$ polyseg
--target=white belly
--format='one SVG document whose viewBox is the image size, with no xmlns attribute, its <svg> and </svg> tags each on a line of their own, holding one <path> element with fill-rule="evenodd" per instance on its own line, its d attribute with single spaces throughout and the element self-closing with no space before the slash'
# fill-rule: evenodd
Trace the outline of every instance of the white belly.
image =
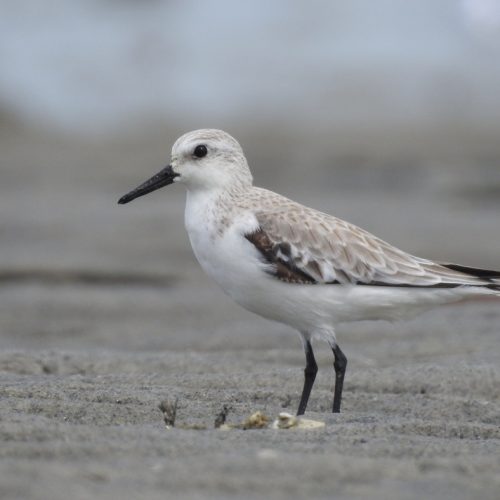
<svg viewBox="0 0 500 500">
<path fill-rule="evenodd" d="M 242 225 L 249 228 L 248 233 L 255 228 L 255 222 L 242 220 L 221 236 L 214 238 L 212 230 L 205 225 L 187 226 L 189 237 L 195 256 L 206 273 L 214 279 L 229 296 L 246 309 L 266 318 L 284 323 L 302 331 L 323 330 L 333 331 L 331 320 L 334 304 L 330 303 L 328 308 L 314 307 L 311 294 L 317 286 L 290 284 L 281 282 L 266 272 L 267 265 L 263 262 L 258 250 L 241 235 L 247 232 L 239 229 Z"/>
<path fill-rule="evenodd" d="M 463 292 L 458 289 L 406 289 L 349 285 L 304 285 L 287 283 L 280 281 L 266 272 L 267 267 L 258 251 L 244 236 L 259 227 L 252 213 L 240 214 L 231 226 L 221 232 L 213 213 L 203 208 L 203 204 L 197 203 L 195 208 L 188 202 L 186 206 L 186 227 L 195 256 L 207 274 L 213 278 L 227 294 L 243 307 L 264 317 L 287 324 L 301 331 L 316 332 L 327 338 L 334 338 L 334 328 L 337 323 L 373 319 L 393 320 L 414 314 L 433 306 L 459 300 Z"/>
<path fill-rule="evenodd" d="M 216 281 L 227 294 L 243 307 L 264 317 L 293 325 L 297 328 L 296 323 L 289 322 L 292 305 L 283 295 L 283 291 L 290 290 L 289 285 L 278 281 L 266 272 L 267 265 L 263 261 L 259 252 L 243 235 L 258 229 L 258 223 L 254 215 L 250 212 L 239 214 L 234 220 L 230 227 L 220 230 L 219 219 L 211 212 L 212 200 L 207 200 L 207 204 L 189 192 L 186 206 L 185 223 L 193 251 L 204 271 Z M 285 285 L 285 289 L 277 292 L 276 288 Z M 296 296 L 293 292 L 291 298 Z"/>
<path fill-rule="evenodd" d="M 196 194 L 188 193 L 185 216 L 185 224 L 193 251 L 202 268 L 231 296 L 236 300 L 251 283 L 255 281 L 263 265 L 259 258 L 258 251 L 242 236 L 253 231 L 259 226 L 255 217 L 252 213 L 242 213 L 235 217 L 229 227 L 221 227 L 220 221 L 222 216 L 214 211 L 213 199 L 208 198 L 202 198 L 203 194 Z"/>
</svg>

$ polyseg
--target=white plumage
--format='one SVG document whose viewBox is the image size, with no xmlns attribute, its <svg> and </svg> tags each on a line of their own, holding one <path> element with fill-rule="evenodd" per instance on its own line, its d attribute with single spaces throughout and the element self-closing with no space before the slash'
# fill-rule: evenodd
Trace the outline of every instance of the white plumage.
<svg viewBox="0 0 500 500">
<path fill-rule="evenodd" d="M 264 317 L 288 324 L 299 331 L 303 339 L 307 362 L 304 387 L 298 413 L 304 413 L 317 369 L 310 341 L 314 337 L 321 337 L 330 343 L 335 356 L 336 383 L 333 410 L 339 412 L 343 378 L 347 361 L 336 341 L 335 328 L 338 323 L 371 319 L 399 319 L 437 305 L 449 303 L 473 296 L 500 294 L 500 272 L 468 268 L 459 265 L 437 263 L 410 255 L 348 222 L 304 206 L 273 192 L 253 186 L 251 174 L 241 147 L 235 139 L 220 130 L 205 129 L 188 133 L 178 139 L 173 147 L 171 165 L 121 199 L 121 204 L 173 182 L 185 184 L 187 191 L 185 224 L 194 253 L 204 270 L 241 306 Z"/>
</svg>

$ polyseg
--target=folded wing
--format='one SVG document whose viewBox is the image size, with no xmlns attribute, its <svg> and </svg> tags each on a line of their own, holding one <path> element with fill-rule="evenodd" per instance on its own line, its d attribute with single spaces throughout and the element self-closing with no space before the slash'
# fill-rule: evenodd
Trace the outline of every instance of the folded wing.
<svg viewBox="0 0 500 500">
<path fill-rule="evenodd" d="M 245 236 L 259 251 L 264 261 L 269 265 L 268 272 L 283 281 L 291 283 L 314 284 L 351 284 L 376 286 L 431 287 L 484 286 L 496 289 L 500 288 L 500 272 L 471 268 L 450 264 L 441 264 L 413 256 L 396 248 L 371 234 L 338 218 L 298 205 L 295 210 L 285 209 L 271 209 L 257 212 L 256 216 L 259 224 L 259 229 Z"/>
</svg>

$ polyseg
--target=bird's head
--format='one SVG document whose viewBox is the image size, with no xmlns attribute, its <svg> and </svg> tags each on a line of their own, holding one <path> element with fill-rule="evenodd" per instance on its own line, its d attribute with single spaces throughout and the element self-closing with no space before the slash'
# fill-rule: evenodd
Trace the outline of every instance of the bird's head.
<svg viewBox="0 0 500 500">
<path fill-rule="evenodd" d="M 169 184 L 176 183 L 184 184 L 188 190 L 219 190 L 250 186 L 252 182 L 252 177 L 247 162 L 240 145 L 232 136 L 220 130 L 212 129 L 200 129 L 183 135 L 173 145 L 170 164 L 157 174 L 121 198 L 118 203 L 123 204 Z"/>
</svg>

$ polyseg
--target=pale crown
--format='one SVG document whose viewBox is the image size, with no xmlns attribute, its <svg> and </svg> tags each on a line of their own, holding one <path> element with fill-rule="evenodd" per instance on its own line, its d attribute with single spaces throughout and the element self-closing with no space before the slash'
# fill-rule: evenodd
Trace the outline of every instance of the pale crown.
<svg viewBox="0 0 500 500">
<path fill-rule="evenodd" d="M 178 176 L 175 181 L 186 185 L 187 190 L 228 189 L 251 186 L 253 181 L 245 156 L 240 145 L 232 136 L 220 130 L 212 129 L 200 129 L 183 135 L 173 144 L 171 159 L 172 168 Z"/>
</svg>

